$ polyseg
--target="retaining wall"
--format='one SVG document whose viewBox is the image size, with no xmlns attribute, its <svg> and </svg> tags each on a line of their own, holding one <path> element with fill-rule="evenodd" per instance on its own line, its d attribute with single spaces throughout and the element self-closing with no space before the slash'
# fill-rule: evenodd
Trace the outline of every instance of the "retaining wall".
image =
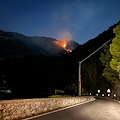
<svg viewBox="0 0 120 120">
<path fill-rule="evenodd" d="M 87 96 L 83 97 L 74 97 L 58 98 L 49 98 L 33 99 L 28 99 L 12 100 L 6 100 L 0 101 L 0 120 L 19 120 L 17 119 L 21 120 L 23 118 L 29 117 L 35 115 L 43 113 L 54 110 L 69 106 L 76 104 L 82 103 L 83 102 L 90 101 L 94 100 L 94 97 L 90 96 Z"/>
</svg>

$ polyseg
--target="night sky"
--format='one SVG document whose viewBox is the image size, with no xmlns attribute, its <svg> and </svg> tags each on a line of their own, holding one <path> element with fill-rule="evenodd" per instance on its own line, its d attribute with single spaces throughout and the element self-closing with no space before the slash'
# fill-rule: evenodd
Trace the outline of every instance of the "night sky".
<svg viewBox="0 0 120 120">
<path fill-rule="evenodd" d="M 0 30 L 16 32 L 29 36 L 40 36 L 51 37 L 57 39 L 62 40 L 62 36 L 66 35 L 68 38 L 73 40 L 79 43 L 80 44 L 82 44 L 91 39 L 98 36 L 101 33 L 109 27 L 116 23 L 120 20 L 120 0 L 0 0 Z"/>
</svg>

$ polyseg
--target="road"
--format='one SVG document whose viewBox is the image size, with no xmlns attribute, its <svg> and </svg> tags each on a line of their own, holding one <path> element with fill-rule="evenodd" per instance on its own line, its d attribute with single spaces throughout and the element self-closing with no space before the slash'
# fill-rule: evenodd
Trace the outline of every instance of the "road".
<svg viewBox="0 0 120 120">
<path fill-rule="evenodd" d="M 41 116 L 40 117 L 31 119 L 32 120 L 120 120 L 120 103 L 119 103 L 115 101 L 109 100 L 97 99 L 97 100 L 87 103 L 73 107 L 68 109 L 53 113 L 47 115 Z"/>
</svg>

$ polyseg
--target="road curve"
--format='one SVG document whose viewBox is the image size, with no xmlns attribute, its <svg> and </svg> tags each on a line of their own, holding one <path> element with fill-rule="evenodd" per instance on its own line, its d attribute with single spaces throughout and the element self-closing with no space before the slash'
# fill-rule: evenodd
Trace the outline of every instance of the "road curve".
<svg viewBox="0 0 120 120">
<path fill-rule="evenodd" d="M 32 120 L 120 120 L 120 103 L 116 102 L 117 101 L 109 100 L 97 99 L 97 100 L 87 103 L 80 105 L 64 110 L 57 112 L 42 116 L 31 119 Z"/>
</svg>

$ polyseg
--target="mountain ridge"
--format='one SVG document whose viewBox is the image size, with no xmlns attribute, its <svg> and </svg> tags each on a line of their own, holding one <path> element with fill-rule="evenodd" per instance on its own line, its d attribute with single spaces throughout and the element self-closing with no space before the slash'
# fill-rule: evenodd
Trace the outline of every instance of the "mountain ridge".
<svg viewBox="0 0 120 120">
<path fill-rule="evenodd" d="M 107 41 L 115 37 L 115 35 L 113 32 L 113 28 L 115 28 L 120 22 L 118 22 L 118 23 L 112 26 L 107 30 L 100 34 L 95 38 L 90 40 L 84 44 L 83 45 L 79 45 L 73 52 L 69 54 L 65 54 L 59 57 L 53 58 L 41 59 L 41 57 L 34 57 L 32 58 L 30 57 L 17 60 L 16 59 L 9 61 L 3 63 L 3 61 L 0 61 L 1 70 L 0 75 L 5 74 L 5 78 L 9 85 L 13 93 L 16 98 L 24 98 L 43 97 L 47 97 L 51 94 L 54 94 L 54 90 L 57 89 L 61 89 L 65 90 L 65 94 L 76 95 L 78 94 L 78 68 L 79 62 L 93 52 Z M 100 61 L 99 62 L 100 54 L 102 51 L 103 53 L 103 49 L 102 49 L 82 63 L 81 69 L 82 89 L 82 94 L 89 95 L 90 92 L 93 95 L 97 94 L 96 93 L 97 89 L 99 89 L 104 93 L 106 92 L 106 88 L 111 88 L 111 83 L 105 79 L 102 75 L 103 67 Z"/>
<path fill-rule="evenodd" d="M 64 47 L 58 46 L 52 42 L 55 41 L 59 41 L 53 38 L 46 37 L 32 36 L 26 36 L 19 33 L 13 32 L 5 32 L 1 30 L 0 35 L 2 38 L 2 34 L 4 38 L 7 37 L 7 39 L 14 39 L 19 40 L 23 43 L 21 44 L 25 44 L 26 47 L 34 52 L 37 56 L 42 55 L 40 56 L 51 57 L 57 57 L 63 55 L 68 53 L 62 48 Z M 69 40 L 68 44 L 69 42 L 69 46 L 67 47 L 71 47 L 73 49 L 77 48 L 79 45 L 79 44 L 73 41 L 71 43 Z"/>
</svg>

